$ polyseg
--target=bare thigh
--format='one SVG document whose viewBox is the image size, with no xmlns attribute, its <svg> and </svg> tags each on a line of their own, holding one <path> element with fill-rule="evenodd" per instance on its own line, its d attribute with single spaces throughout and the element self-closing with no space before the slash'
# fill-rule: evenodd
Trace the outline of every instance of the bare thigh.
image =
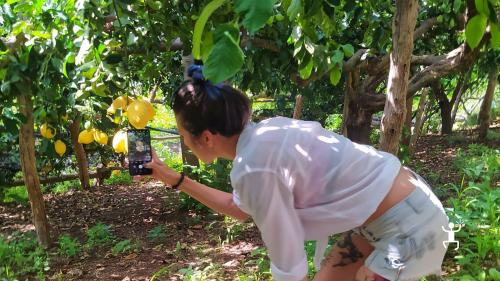
<svg viewBox="0 0 500 281">
<path fill-rule="evenodd" d="M 326 257 L 321 266 L 321 270 L 317 273 L 314 279 L 316 281 L 329 281 L 374 280 L 374 273 L 364 266 L 364 261 L 374 249 L 364 238 L 350 231 L 344 234 L 342 239 L 341 239 L 336 243 L 327 257 Z"/>
</svg>

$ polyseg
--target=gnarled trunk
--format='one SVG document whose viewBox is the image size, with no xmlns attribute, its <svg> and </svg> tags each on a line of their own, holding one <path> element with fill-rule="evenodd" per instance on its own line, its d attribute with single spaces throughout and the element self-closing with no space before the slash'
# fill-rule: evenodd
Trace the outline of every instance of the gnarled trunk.
<svg viewBox="0 0 500 281">
<path fill-rule="evenodd" d="M 38 240 L 43 247 L 48 247 L 50 243 L 50 239 L 49 226 L 46 214 L 44 198 L 40 188 L 40 182 L 36 166 L 34 130 L 33 105 L 31 98 L 31 93 L 29 89 L 27 92 L 20 93 L 18 100 L 21 114 L 25 115 L 26 122 L 21 125 L 19 137 L 19 141 L 21 164 L 24 178 L 24 182 L 27 189 L 32 212 L 32 217 Z"/>
<path fill-rule="evenodd" d="M 396 10 L 393 23 L 393 49 L 390 56 L 390 67 L 387 90 L 387 100 L 385 104 L 383 117 L 381 121 L 381 130 L 380 149 L 391 153 L 397 155 L 406 109 L 406 101 L 410 68 L 411 64 L 411 57 L 413 49 L 413 36 L 415 28 L 418 8 L 418 1 L 414 0 L 406 1 L 396 0 Z"/>
<path fill-rule="evenodd" d="M 81 117 L 79 115 L 75 117 L 75 119 L 70 126 L 70 131 L 73 147 L 77 162 L 77 168 L 82 188 L 86 189 L 90 187 L 89 179 L 88 164 L 86 154 L 84 148 L 82 144 L 78 142 L 78 138 L 80 130 Z"/>
<path fill-rule="evenodd" d="M 441 134 L 452 134 L 452 125 L 453 127 L 451 115 L 452 109 L 452 105 L 448 99 L 441 84 L 439 80 L 431 82 L 431 87 L 435 97 L 437 99 L 440 110 L 441 119 L 442 121 Z"/>
<path fill-rule="evenodd" d="M 479 138 L 484 139 L 486 138 L 490 122 L 490 114 L 492 102 L 495 90 L 497 79 L 497 66 L 493 65 L 490 70 L 488 77 L 489 80 L 487 88 L 480 111 L 479 116 Z"/>
<path fill-rule="evenodd" d="M 422 91 L 419 102 L 419 104 L 417 109 L 416 120 L 413 132 L 410 137 L 409 150 L 410 155 L 414 155 L 413 154 L 415 150 L 417 140 L 420 134 L 420 133 L 423 123 L 426 114 L 430 106 L 430 103 L 426 103 L 427 96 L 428 92 L 427 88 Z"/>
</svg>

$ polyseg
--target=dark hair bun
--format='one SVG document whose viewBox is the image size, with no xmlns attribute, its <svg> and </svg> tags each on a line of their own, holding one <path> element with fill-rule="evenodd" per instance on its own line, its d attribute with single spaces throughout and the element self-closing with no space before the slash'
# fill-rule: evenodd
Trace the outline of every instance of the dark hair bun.
<svg viewBox="0 0 500 281">
<path fill-rule="evenodd" d="M 205 79 L 203 75 L 203 66 L 201 65 L 195 64 L 188 66 L 188 76 L 192 78 L 193 80 L 198 82 L 205 81 Z"/>
</svg>

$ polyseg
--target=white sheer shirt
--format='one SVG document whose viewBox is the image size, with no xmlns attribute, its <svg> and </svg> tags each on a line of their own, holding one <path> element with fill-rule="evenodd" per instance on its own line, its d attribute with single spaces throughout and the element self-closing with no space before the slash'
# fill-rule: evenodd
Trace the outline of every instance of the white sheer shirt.
<svg viewBox="0 0 500 281">
<path fill-rule="evenodd" d="M 274 279 L 291 281 L 303 279 L 307 274 L 308 267 L 304 246 L 305 240 L 317 240 L 315 259 L 315 264 L 318 268 L 327 245 L 329 235 L 344 232 L 359 226 L 374 212 L 389 190 L 401 166 L 399 159 L 391 154 L 379 151 L 370 146 L 355 143 L 344 137 L 325 129 L 317 122 L 295 120 L 283 117 L 275 117 L 256 123 L 248 123 L 239 137 L 230 177 L 233 188 L 233 200 L 238 207 L 250 215 L 259 229 L 271 261 L 271 272 Z"/>
</svg>

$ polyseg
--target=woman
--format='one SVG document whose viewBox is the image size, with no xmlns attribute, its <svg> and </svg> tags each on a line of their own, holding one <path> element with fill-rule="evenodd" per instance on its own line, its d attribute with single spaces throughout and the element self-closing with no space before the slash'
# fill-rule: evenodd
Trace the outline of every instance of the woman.
<svg viewBox="0 0 500 281">
<path fill-rule="evenodd" d="M 395 156 L 352 142 L 340 135 L 325 130 L 316 122 L 300 121 L 282 117 L 271 118 L 255 124 L 249 121 L 251 113 L 248 98 L 239 91 L 227 85 L 214 85 L 203 79 L 201 66 L 190 66 L 189 74 L 193 81 L 184 82 L 171 98 L 179 132 L 187 146 L 204 162 L 211 162 L 220 157 L 234 161 L 230 175 L 233 193 L 226 193 L 201 184 L 178 173 L 168 167 L 155 156 L 148 166 L 153 169 L 153 177 L 186 193 L 218 212 L 243 220 L 251 216 L 260 231 L 271 261 L 271 271 L 275 280 L 307 280 L 307 263 L 303 241 L 317 240 L 315 262 L 318 266 L 327 246 L 328 236 L 337 233 L 345 233 L 328 254 L 314 280 L 415 280 L 429 274 L 439 274 L 446 248 L 441 244 L 447 238 L 441 227 L 448 225 L 448 219 L 441 204 L 422 178 L 400 164 Z"/>
</svg>

